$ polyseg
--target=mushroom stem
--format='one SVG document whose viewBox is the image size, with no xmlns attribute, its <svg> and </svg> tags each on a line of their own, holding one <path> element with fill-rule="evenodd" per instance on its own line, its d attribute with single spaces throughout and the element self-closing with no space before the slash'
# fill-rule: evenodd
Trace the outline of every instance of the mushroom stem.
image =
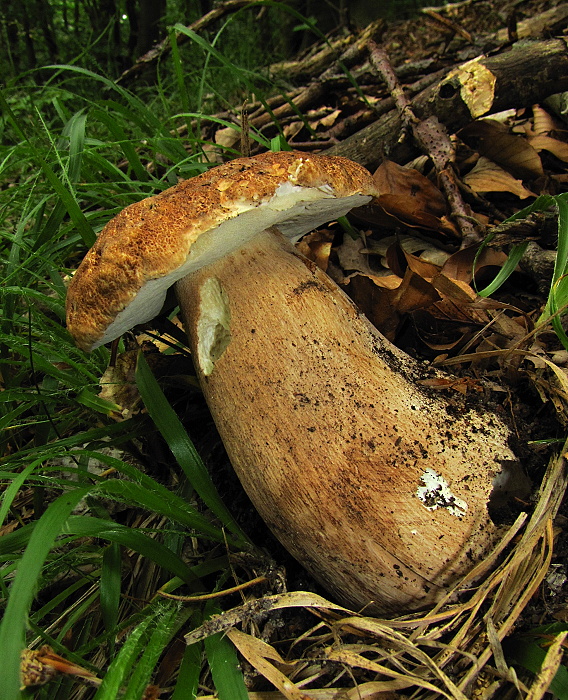
<svg viewBox="0 0 568 700">
<path fill-rule="evenodd" d="M 227 257 L 177 282 L 177 291 L 203 391 L 236 473 L 259 513 L 284 546 L 340 601 L 369 611 L 384 612 L 415 609 L 433 602 L 493 546 L 500 532 L 487 511 L 495 477 L 514 457 L 507 444 L 509 431 L 495 414 L 467 407 L 461 396 L 441 397 L 416 382 L 431 372 L 393 346 L 363 317 L 339 287 L 274 229 L 269 229 Z"/>
</svg>

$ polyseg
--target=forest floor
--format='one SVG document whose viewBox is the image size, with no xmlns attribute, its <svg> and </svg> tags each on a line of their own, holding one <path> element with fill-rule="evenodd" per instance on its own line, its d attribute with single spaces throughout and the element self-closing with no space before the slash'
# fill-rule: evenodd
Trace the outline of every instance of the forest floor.
<svg viewBox="0 0 568 700">
<path fill-rule="evenodd" d="M 430 177 L 430 184 L 388 165 L 388 153 L 375 175 L 392 198 L 385 197 L 379 208 L 352 216 L 355 224 L 367 232 L 363 244 L 351 240 L 336 227 L 317 234 L 301 248 L 349 292 L 379 330 L 409 354 L 448 369 L 458 377 L 451 390 L 473 392 L 488 384 L 515 428 L 526 469 L 535 486 L 541 483 L 549 459 L 565 441 L 567 413 L 565 380 L 568 354 L 552 328 L 533 335 L 534 323 L 548 302 L 559 231 L 547 213 L 530 233 L 510 230 L 494 244 L 478 257 L 479 244 L 461 245 L 446 223 L 455 221 L 436 186 L 436 175 L 420 153 L 399 164 L 412 165 Z M 536 200 L 535 196 L 561 194 L 566 188 L 566 124 L 553 112 L 550 101 L 528 106 L 511 104 L 507 112 L 491 116 L 494 133 L 467 126 L 451 139 L 456 151 L 455 167 L 467 205 L 483 231 L 488 231 Z M 508 41 L 554 37 L 566 30 L 567 4 L 536 1 L 521 3 L 466 2 L 404 22 L 391 24 L 379 30 L 380 42 L 402 83 L 415 83 L 437 70 L 480 56 L 506 52 Z M 295 88 L 306 118 L 299 119 L 282 107 L 283 130 L 291 146 L 350 155 L 348 148 L 334 146 L 335 139 L 346 139 L 375 120 L 389 94 L 365 61 L 354 70 L 366 104 L 357 90 L 322 79 L 326 88 L 313 103 L 301 102 L 305 92 Z M 518 639 L 535 639 L 530 635 L 561 633 L 568 618 L 567 556 L 568 552 L 568 507 L 565 500 L 554 516 L 554 550 L 548 571 L 513 624 Z M 216 473 L 219 490 L 231 498 L 246 530 L 254 532 L 272 557 L 286 568 L 288 590 L 310 590 L 326 595 L 286 553 L 264 527 L 221 456 Z M 484 309 L 474 291 L 487 286 L 526 233 L 531 241 L 514 271 Z M 476 690 L 468 689 L 476 697 L 516 697 L 523 692 L 499 683 L 496 668 L 479 675 Z M 441 271 L 460 284 L 460 291 L 435 299 L 408 278 L 430 279 Z M 314 86 L 319 77 L 311 73 L 308 80 L 300 67 L 309 65 L 314 51 L 285 66 L 298 72 L 296 85 Z M 533 155 L 524 148 L 528 141 L 539 153 L 533 172 L 517 168 L 521 160 L 526 166 Z M 534 139 L 538 133 L 559 139 L 558 147 L 545 150 Z M 279 638 L 293 637 L 294 616 L 278 633 Z M 370 152 L 366 160 L 359 150 L 359 159 L 371 167 L 382 157 Z M 262 108 L 248 114 L 251 124 L 262 123 Z M 219 143 L 231 133 L 226 130 L 210 137 Z M 223 454 L 218 442 L 218 451 L 206 457 L 211 464 Z M 510 351 L 522 347 L 528 352 L 524 359 Z M 195 437 L 203 449 L 216 443 Z M 517 142 L 500 140 L 506 133 Z M 460 295 L 467 288 L 469 301 Z M 434 213 L 434 201 L 442 202 Z M 471 272 L 476 264 L 475 282 Z"/>
<path fill-rule="evenodd" d="M 410 149 L 413 157 L 397 163 L 417 170 L 403 170 L 389 162 L 390 151 L 380 154 L 357 150 L 358 159 L 373 169 L 382 160 L 374 175 L 387 195 L 376 206 L 353 214 L 352 221 L 366 235 L 354 242 L 336 225 L 305 239 L 299 248 L 326 270 L 349 293 L 383 334 L 411 355 L 452 372 L 454 377 L 443 390 L 474 393 L 490 386 L 491 405 L 498 403 L 513 425 L 526 471 L 537 489 L 549 463 L 565 440 L 568 353 L 551 327 L 535 332 L 535 324 L 549 299 L 558 235 L 555 213 L 525 211 L 523 221 L 534 214 L 538 221 L 530 230 L 498 226 L 543 195 L 556 196 L 566 191 L 566 123 L 544 99 L 540 104 L 512 103 L 507 109 L 451 134 L 455 155 L 454 167 L 467 210 L 476 222 L 469 245 L 464 243 L 455 210 L 448 209 L 432 164 L 417 148 Z M 445 75 L 451 66 L 478 56 L 503 54 L 515 39 L 550 39 L 566 30 L 567 7 L 564 3 L 534 2 L 516 3 L 466 2 L 407 21 L 378 27 L 379 41 L 401 82 L 425 85 L 428 74 Z M 307 73 L 317 65 L 317 51 L 313 49 L 295 61 L 273 67 L 274 74 L 296 77 L 290 93 L 303 112 L 301 119 L 282 101 L 272 103 L 289 144 L 296 149 L 352 155 L 344 140 L 356 135 L 393 104 L 373 62 L 355 60 L 356 90 L 329 72 L 329 64 L 321 66 L 321 74 Z M 511 574 L 512 586 L 532 588 L 531 596 L 516 608 L 515 619 L 506 626 L 519 642 L 506 642 L 507 658 L 531 666 L 526 650 L 540 633 L 551 640 L 566 629 L 568 595 L 566 559 L 568 552 L 568 508 L 565 501 L 554 515 L 554 553 L 538 585 Z M 235 478 L 211 423 L 211 432 L 192 435 L 213 472 L 220 493 L 230 501 L 245 531 L 252 532 L 279 568 L 285 567 L 287 589 L 326 593 L 287 554 L 262 523 Z M 493 661 L 472 681 L 461 686 L 475 697 L 524 697 L 509 673 Z M 519 244 L 523 245 L 521 261 L 484 303 L 476 292 L 488 286 Z M 278 631 L 262 637 L 273 642 L 297 637 L 296 625 L 307 635 L 303 613 L 281 618 Z M 263 106 L 250 105 L 247 120 L 272 135 Z M 208 135 L 214 143 L 238 146 L 234 130 L 213 128 Z M 360 658 L 356 674 L 362 692 L 371 692 L 372 681 Z M 454 290 L 434 291 L 429 283 L 439 273 L 455 282 Z M 462 649 L 478 650 L 481 641 L 471 626 L 460 638 L 469 640 Z M 499 608 L 490 594 L 476 613 L 487 622 L 488 610 Z M 479 242 L 488 230 L 498 237 L 480 253 Z M 450 664 L 450 673 L 458 685 L 468 675 Z M 545 147 L 538 137 L 556 138 Z M 207 415 L 205 404 L 191 410 Z M 331 682 L 320 668 L 320 682 Z M 372 697 L 383 697 L 377 684 Z M 424 690 L 424 697 L 439 697 Z"/>
<path fill-rule="evenodd" d="M 414 20 L 377 24 L 358 33 L 340 32 L 294 59 L 266 69 L 280 91 L 267 101 L 236 105 L 199 124 L 210 160 L 222 162 L 229 148 L 248 156 L 264 150 L 267 140 L 302 151 L 350 156 L 371 170 L 382 193 L 377 202 L 351 215 L 351 226 L 362 234 L 353 238 L 338 222 L 305 237 L 297 247 L 340 285 L 384 336 L 416 360 L 449 373 L 431 381 L 430 389 L 484 401 L 511 425 L 514 447 L 532 484 L 532 494 L 518 499 L 501 544 L 445 606 L 386 618 L 346 612 L 295 562 L 262 522 L 235 476 L 195 378 L 187 372 L 187 353 L 175 352 L 153 334 L 126 337 L 126 349 L 98 398 L 117 406 L 113 419 L 147 420 L 134 379 L 140 347 L 209 470 L 219 494 L 258 549 L 254 555 L 228 550 L 221 538 L 215 545 L 192 537 L 182 551 L 198 568 L 225 556 L 231 568 L 219 586 L 229 590 L 227 597 L 207 600 L 209 623 L 185 608 L 176 639 L 161 658 L 145 697 L 187 697 L 171 681 L 189 658 L 184 642 L 204 642 L 210 661 L 196 682 L 199 697 L 212 698 L 218 679 L 209 640 L 223 632 L 236 648 L 249 699 L 258 700 L 354 700 L 358 698 L 513 698 L 568 697 L 568 674 L 562 658 L 568 626 L 568 502 L 562 498 L 566 484 L 564 455 L 568 417 L 568 339 L 562 317 L 568 298 L 563 281 L 568 270 L 568 136 L 566 96 L 551 96 L 568 90 L 565 51 L 568 5 L 563 2 L 468 0 L 423 12 Z M 166 443 L 141 421 L 124 463 L 140 465 L 146 476 L 173 490 L 180 484 Z M 476 119 L 462 107 L 437 116 L 446 127 L 425 133 L 418 128 L 442 108 L 450 87 L 458 94 L 449 71 L 478 57 L 469 97 Z M 129 572 L 128 605 L 152 600 L 164 577 L 123 553 Z M 168 519 L 142 517 L 140 508 L 109 503 L 104 506 L 119 525 L 159 530 Z M 2 534 L 13 535 L 31 514 L 30 493 Z M 57 572 L 61 578 L 40 595 L 41 610 L 62 594 L 67 574 Z M 107 636 L 95 654 L 90 646 L 85 653 L 92 669 L 108 660 Z M 261 580 L 252 594 L 232 590 L 232 581 Z M 148 168 L 154 176 L 167 169 L 157 157 Z M 63 646 L 73 636 L 72 623 L 59 640 Z M 398 86 L 404 85 L 411 104 L 403 104 Z M 85 687 L 64 697 L 90 697 Z M 213 568 L 202 576 L 209 583 L 219 572 Z M 98 540 L 85 529 L 80 542 Z M 181 139 L 196 124 L 178 128 Z M 98 474 L 113 470 L 104 462 Z"/>
</svg>

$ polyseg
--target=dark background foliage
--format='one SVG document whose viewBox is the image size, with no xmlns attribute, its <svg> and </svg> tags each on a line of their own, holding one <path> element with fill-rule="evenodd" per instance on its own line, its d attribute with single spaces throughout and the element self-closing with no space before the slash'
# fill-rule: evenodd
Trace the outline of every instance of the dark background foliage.
<svg viewBox="0 0 568 700">
<path fill-rule="evenodd" d="M 208 0 L 24 0 L 3 0 L 0 6 L 0 70 L 4 80 L 8 81 L 27 71 L 37 83 L 45 80 L 46 72 L 36 73 L 37 69 L 50 64 L 70 63 L 103 72 L 109 77 L 116 77 L 166 35 L 168 27 L 178 22 L 189 24 L 207 13 L 219 4 Z M 335 3 L 310 0 L 291 0 L 285 4 L 313 21 L 322 32 L 326 33 L 342 25 L 361 27 L 379 15 L 404 17 L 426 3 L 420 0 L 393 0 L 378 3 L 371 0 L 340 1 Z M 297 29 L 298 22 L 291 16 L 285 17 L 275 6 L 256 15 L 251 29 L 250 17 L 241 17 L 235 24 L 234 31 L 240 43 L 254 44 L 271 59 L 292 55 L 310 40 L 310 35 Z"/>
</svg>

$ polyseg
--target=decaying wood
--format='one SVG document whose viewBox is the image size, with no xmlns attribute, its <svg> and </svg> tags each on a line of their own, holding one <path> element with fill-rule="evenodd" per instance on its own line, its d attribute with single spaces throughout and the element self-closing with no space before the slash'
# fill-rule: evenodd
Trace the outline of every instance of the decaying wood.
<svg viewBox="0 0 568 700">
<path fill-rule="evenodd" d="M 554 39 L 546 41 L 534 41 L 520 42 L 503 54 L 481 58 L 477 62 L 495 76 L 496 81 L 491 111 L 498 112 L 507 109 L 533 105 L 551 95 L 568 89 L 568 49 L 563 39 Z M 398 162 L 406 162 L 416 154 L 410 143 L 398 143 L 402 125 L 401 117 L 393 110 L 367 127 L 326 151 L 326 154 L 345 156 L 372 169 L 378 167 L 385 153 Z M 472 121 L 473 117 L 460 93 L 460 82 L 451 74 L 416 96 L 412 106 L 421 119 L 434 115 L 450 130 L 456 131 Z"/>
<path fill-rule="evenodd" d="M 318 139 L 304 142 L 289 139 L 290 145 L 301 150 L 325 150 L 360 129 L 371 121 L 395 108 L 394 100 L 390 97 L 385 97 L 372 107 L 364 107 L 355 113 L 341 118 L 332 127 L 320 134 Z M 307 92 L 307 88 L 297 88 L 284 95 L 275 96 L 266 101 L 272 113 L 280 117 L 281 126 L 286 124 L 288 119 L 296 117 L 296 111 L 292 106 L 302 103 L 304 111 L 318 106 L 322 97 L 322 90 L 318 89 Z M 423 61 L 395 68 L 397 77 L 415 75 L 423 69 L 436 69 L 434 73 L 428 73 L 412 83 L 405 86 L 405 95 L 412 97 L 439 80 L 449 72 L 449 68 L 439 68 L 440 61 Z M 326 92 L 342 93 L 344 95 L 351 95 L 355 90 L 345 74 L 334 73 L 326 79 Z M 268 118 L 264 105 L 254 102 L 250 105 L 249 124 L 256 128 L 263 128 L 271 122 L 272 117 Z M 361 74 L 368 71 L 368 66 L 352 69 L 353 78 L 357 80 Z M 237 120 L 235 116 L 225 112 L 215 115 L 220 118 Z M 360 89 L 364 93 L 377 87 L 362 85 Z M 310 119 L 317 115 L 309 114 Z M 233 143 L 238 139 L 235 135 Z M 185 125 L 180 129 L 186 129 Z"/>
<path fill-rule="evenodd" d="M 449 32 L 452 34 L 457 34 L 470 43 L 475 43 L 470 33 L 466 31 L 456 23 L 447 17 L 445 17 L 435 10 L 431 8 L 423 8 L 422 13 L 437 25 L 441 27 L 442 30 Z"/>
<path fill-rule="evenodd" d="M 568 18 L 568 4 L 564 3 L 544 11 L 538 15 L 515 23 L 515 30 L 516 40 L 521 40 L 548 34 L 553 35 L 557 33 L 561 34 Z M 511 39 L 511 31 L 509 27 L 498 32 L 495 36 L 496 45 L 502 44 Z"/>
<path fill-rule="evenodd" d="M 273 110 L 272 115 L 266 112 L 257 117 L 251 118 L 251 124 L 257 128 L 261 128 L 270 122 L 275 118 L 280 119 L 294 113 L 302 112 L 312 105 L 315 101 L 322 97 L 328 88 L 328 81 L 342 71 L 344 66 L 348 68 L 356 64 L 366 51 L 367 42 L 380 34 L 384 26 L 384 22 L 380 20 L 370 24 L 357 38 L 354 43 L 345 50 L 338 59 L 333 62 L 319 77 L 315 79 L 291 101 Z"/>
<path fill-rule="evenodd" d="M 323 72 L 331 63 L 339 58 L 355 40 L 355 36 L 351 34 L 350 35 L 331 40 L 320 49 L 299 60 L 285 61 L 271 64 L 269 68 L 269 75 L 278 78 L 282 77 L 287 81 L 310 78 Z"/>
</svg>

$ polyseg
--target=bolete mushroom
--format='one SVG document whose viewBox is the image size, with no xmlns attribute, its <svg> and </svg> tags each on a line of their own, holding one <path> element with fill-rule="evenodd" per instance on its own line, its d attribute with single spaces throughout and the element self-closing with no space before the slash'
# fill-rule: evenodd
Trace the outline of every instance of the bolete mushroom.
<svg viewBox="0 0 568 700">
<path fill-rule="evenodd" d="M 168 286 L 174 282 L 202 389 L 234 468 L 257 510 L 282 543 L 334 597 L 348 605 L 380 612 L 412 610 L 435 602 L 495 544 L 501 532 L 489 513 L 497 491 L 502 491 L 517 462 L 508 445 L 509 430 L 497 415 L 460 397 L 436 394 L 418 382 L 432 372 L 397 349 L 376 330 L 331 279 L 297 251 L 290 241 L 368 201 L 377 193 L 373 179 L 363 167 L 342 158 L 284 152 L 237 159 L 126 208 L 106 226 L 70 282 L 67 305 L 68 328 L 81 348 L 90 350 L 159 313 Z"/>
</svg>

